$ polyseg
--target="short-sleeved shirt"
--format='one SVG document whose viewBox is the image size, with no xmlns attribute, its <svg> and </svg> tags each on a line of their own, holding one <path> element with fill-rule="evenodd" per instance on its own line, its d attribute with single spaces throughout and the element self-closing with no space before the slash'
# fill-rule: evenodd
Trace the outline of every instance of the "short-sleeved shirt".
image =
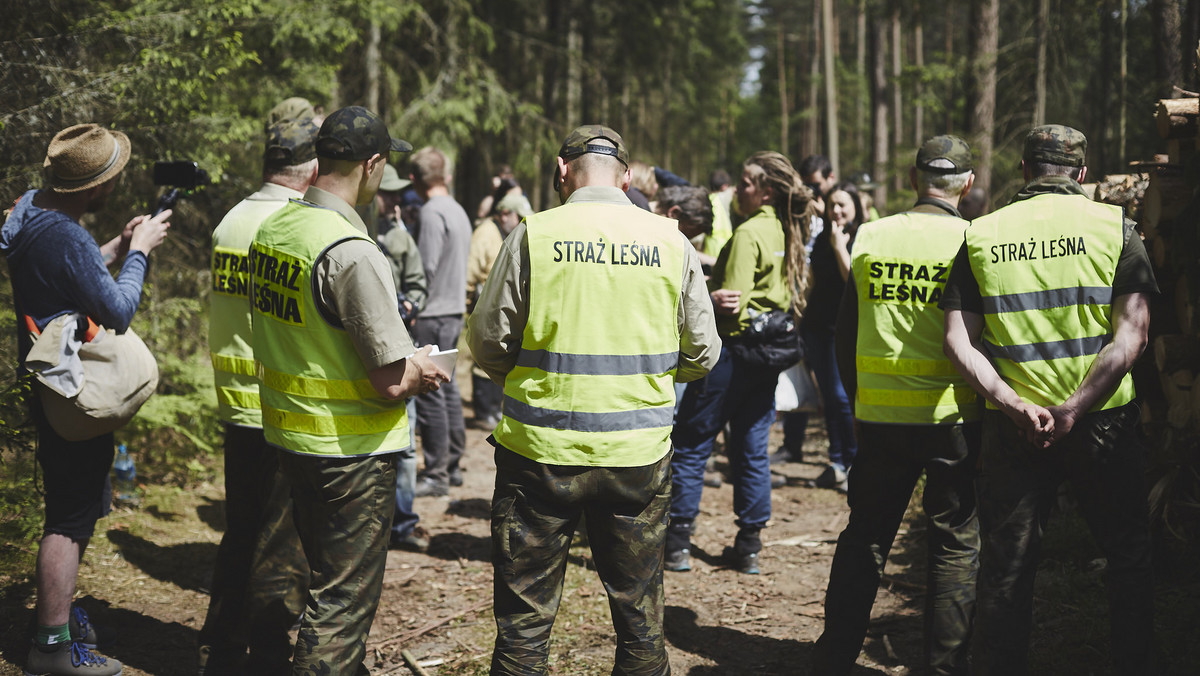
<svg viewBox="0 0 1200 676">
<path fill-rule="evenodd" d="M 1118 260 L 1113 283 L 1113 297 L 1136 293 L 1158 293 L 1158 288 L 1149 257 L 1132 221 L 1126 218 L 1124 225 L 1124 238 L 1122 250 Z M 944 310 L 959 310 L 983 315 L 983 302 L 978 283 L 972 271 L 965 242 L 957 254 L 939 306 Z M 1034 196 L 1047 194 L 1080 195 L 1085 194 L 1077 182 L 1063 176 L 1047 176 L 1036 179 L 1019 192 L 1012 202 L 1020 201 Z"/>
<path fill-rule="evenodd" d="M 378 245 L 367 239 L 350 239 L 331 246 L 315 263 L 316 302 L 331 316 L 339 318 L 365 367 L 369 371 L 409 357 L 416 351 L 397 308 L 396 291 L 389 262 Z M 367 229 L 361 218 L 348 203 L 331 193 L 313 186 L 305 192 L 304 200 L 336 211 L 366 237 Z"/>
</svg>

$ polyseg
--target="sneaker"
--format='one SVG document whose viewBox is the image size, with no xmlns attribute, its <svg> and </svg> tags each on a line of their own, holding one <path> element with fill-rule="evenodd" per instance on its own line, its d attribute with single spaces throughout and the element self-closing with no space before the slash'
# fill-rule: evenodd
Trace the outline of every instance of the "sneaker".
<svg viewBox="0 0 1200 676">
<path fill-rule="evenodd" d="M 726 546 L 721 557 L 727 562 L 736 570 L 744 574 L 751 574 L 756 575 L 760 573 L 758 561 L 758 553 L 745 554 L 741 554 L 733 547 Z"/>
<path fill-rule="evenodd" d="M 782 488 L 788 485 L 788 478 L 785 476 L 780 474 L 770 473 L 770 485 L 772 489 Z"/>
<path fill-rule="evenodd" d="M 769 464 L 774 465 L 786 463 L 796 463 L 801 462 L 801 458 L 785 447 L 781 447 L 769 456 Z"/>
<path fill-rule="evenodd" d="M 414 492 L 414 497 L 440 497 L 448 495 L 448 485 L 428 477 L 422 477 L 417 480 Z"/>
<path fill-rule="evenodd" d="M 847 475 L 846 471 L 833 465 L 828 465 L 824 471 L 815 479 L 815 486 L 819 488 L 834 489 L 844 490 L 847 480 Z"/>
<path fill-rule="evenodd" d="M 81 608 L 77 606 L 72 606 L 68 624 L 71 639 L 80 643 L 90 650 L 96 650 L 98 643 L 97 634 L 95 628 L 90 622 L 88 614 Z"/>
<path fill-rule="evenodd" d="M 423 527 L 417 526 L 405 536 L 401 537 L 393 535 L 390 539 L 389 548 L 422 553 L 428 550 L 430 543 L 429 534 Z"/>
<path fill-rule="evenodd" d="M 664 559 L 664 570 L 676 572 L 686 572 L 691 570 L 690 561 L 690 550 L 685 548 L 680 550 L 666 551 Z"/>
<path fill-rule="evenodd" d="M 703 485 L 708 487 L 717 488 L 721 487 L 723 483 L 721 475 L 716 472 L 705 472 L 703 479 Z"/>
<path fill-rule="evenodd" d="M 123 667 L 119 661 L 101 656 L 77 641 L 44 648 L 32 644 L 25 669 L 25 676 L 120 676 Z"/>
<path fill-rule="evenodd" d="M 457 468 L 449 472 L 448 481 L 449 486 L 454 487 L 459 487 L 463 485 L 462 469 Z"/>
</svg>

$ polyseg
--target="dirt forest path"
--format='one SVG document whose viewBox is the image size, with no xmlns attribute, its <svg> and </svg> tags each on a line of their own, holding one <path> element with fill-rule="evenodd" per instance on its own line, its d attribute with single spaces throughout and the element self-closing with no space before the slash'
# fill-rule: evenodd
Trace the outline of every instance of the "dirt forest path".
<svg viewBox="0 0 1200 676">
<path fill-rule="evenodd" d="M 826 446 L 822 426 L 813 423 L 806 446 L 805 462 L 781 466 L 790 484 L 773 491 L 773 519 L 765 534 L 761 576 L 746 576 L 721 566 L 716 557 L 735 535 L 730 484 L 705 489 L 691 573 L 666 573 L 666 626 L 673 671 L 680 674 L 805 674 L 811 645 L 820 632 L 823 595 L 836 537 L 846 522 L 847 510 L 843 495 L 803 485 L 819 473 Z M 95 621 L 117 635 L 106 653 L 126 663 L 125 676 L 195 674 L 196 638 L 208 603 L 206 591 L 224 517 L 221 487 L 207 484 L 192 490 L 148 486 L 140 509 L 119 509 L 101 522 L 80 571 L 77 599 Z M 494 477 L 491 449 L 482 430 L 469 429 L 463 486 L 452 489 L 450 497 L 418 499 L 417 508 L 432 539 L 428 554 L 390 551 L 381 603 L 368 645 L 367 664 L 373 674 L 409 674 L 400 650 L 409 652 L 429 674 L 486 674 L 494 633 L 491 610 L 492 576 L 489 560 L 489 506 Z M 614 646 L 605 594 L 591 564 L 588 548 L 577 542 L 572 551 L 563 602 L 554 631 L 552 672 L 558 674 L 608 674 Z M 899 544 L 889 574 L 897 577 L 880 594 L 875 614 L 885 621 L 874 624 L 862 665 L 857 673 L 900 674 L 919 659 L 920 615 L 916 599 L 921 577 Z M 33 595 L 32 585 L 6 582 L 0 598 L 0 676 L 19 675 L 27 652 Z M 771 449 L 782 441 L 776 424 Z M 718 472 L 726 472 L 723 455 L 715 464 Z"/>
</svg>

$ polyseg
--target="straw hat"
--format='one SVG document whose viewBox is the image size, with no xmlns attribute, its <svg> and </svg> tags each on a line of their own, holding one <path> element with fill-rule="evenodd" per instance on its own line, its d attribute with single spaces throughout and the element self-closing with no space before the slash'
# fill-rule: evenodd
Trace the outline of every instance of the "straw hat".
<svg viewBox="0 0 1200 676">
<path fill-rule="evenodd" d="M 88 123 L 73 126 L 61 131 L 52 138 L 43 164 L 48 188 L 60 193 L 71 193 L 83 191 L 102 184 L 118 174 L 128 162 L 130 155 L 130 143 L 128 137 L 121 132 L 109 130 L 95 124 Z"/>
</svg>

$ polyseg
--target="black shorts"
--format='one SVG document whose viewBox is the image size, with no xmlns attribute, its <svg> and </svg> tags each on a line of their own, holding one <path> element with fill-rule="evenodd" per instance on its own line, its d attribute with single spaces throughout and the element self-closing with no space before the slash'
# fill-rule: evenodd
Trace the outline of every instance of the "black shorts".
<svg viewBox="0 0 1200 676">
<path fill-rule="evenodd" d="M 46 421 L 36 400 L 34 415 L 37 424 L 38 440 L 37 460 L 42 469 L 45 494 L 45 514 L 44 535 L 59 534 L 77 541 L 87 540 L 93 535 L 96 521 L 111 512 L 111 488 L 109 473 L 115 453 L 113 433 L 109 433 L 84 441 L 66 441 L 56 434 Z"/>
</svg>

